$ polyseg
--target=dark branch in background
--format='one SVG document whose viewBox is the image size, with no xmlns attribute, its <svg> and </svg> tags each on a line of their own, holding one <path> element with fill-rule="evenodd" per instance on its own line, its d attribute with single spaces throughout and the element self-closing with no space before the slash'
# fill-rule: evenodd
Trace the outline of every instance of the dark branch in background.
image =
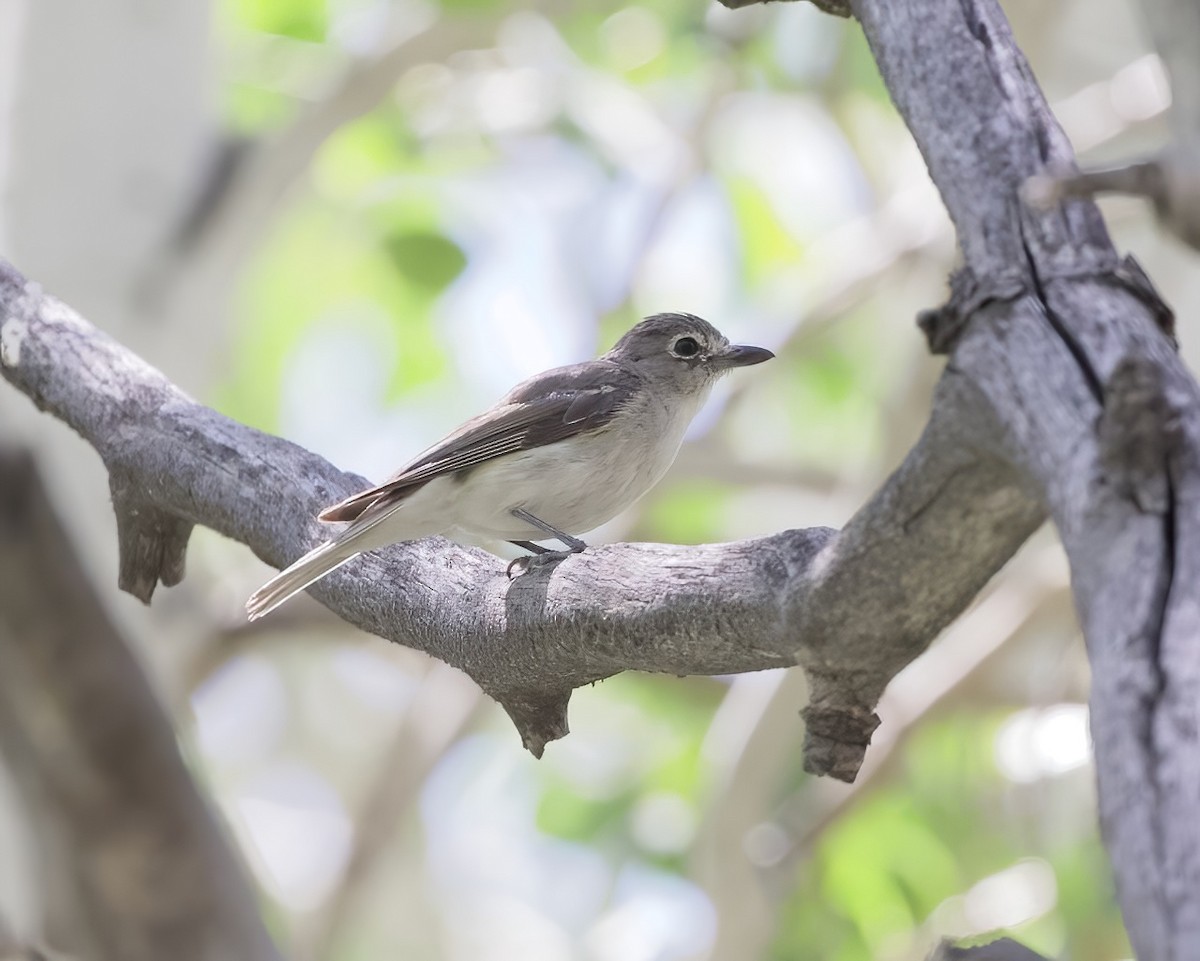
<svg viewBox="0 0 1200 961">
<path fill-rule="evenodd" d="M 1009 938 L 1002 938 L 986 944 L 964 947 L 958 947 L 948 942 L 943 942 L 930 956 L 928 961 L 1051 961 L 1045 957 Z"/>
<path fill-rule="evenodd" d="M 404 16 L 388 18 L 378 31 L 380 42 L 375 50 L 350 60 L 329 89 L 308 91 L 290 122 L 273 135 L 256 140 L 234 139 L 213 144 L 210 162 L 200 170 L 193 199 L 181 215 L 172 238 L 139 281 L 141 296 L 155 309 L 189 273 L 209 259 L 225 265 L 219 276 L 234 276 L 234 266 L 242 262 L 277 215 L 287 195 L 303 177 L 316 153 L 331 136 L 387 99 L 403 72 L 417 64 L 442 61 L 457 51 L 479 47 L 492 38 L 503 17 L 498 12 L 443 13 L 426 28 L 412 32 L 412 26 Z"/>
<path fill-rule="evenodd" d="M 168 722 L 138 666 L 92 590 L 27 455 L 0 449 L 0 750 L 13 773 L 41 849 L 42 882 L 50 888 L 48 934 L 55 947 L 97 961 L 213 961 L 224 958 L 275 961 L 279 958 L 259 918 L 255 895 L 183 763 Z"/>
<path fill-rule="evenodd" d="M 823 12 L 836 16 L 845 18 L 852 16 L 851 7 L 849 0 L 808 0 L 815 6 Z M 723 5 L 730 9 L 738 9 L 756 4 L 768 0 L 719 0 Z"/>
<path fill-rule="evenodd" d="M 1070 165 L 1054 165 L 1030 178 L 1022 189 L 1027 202 L 1048 209 L 1068 198 L 1115 192 L 1144 196 L 1152 201 L 1160 223 L 1189 245 L 1200 250 L 1200 5 L 1193 0 L 1140 0 L 1154 41 L 1170 80 L 1173 103 L 1170 114 L 1173 140 L 1158 156 L 1113 168 L 1078 171 Z"/>
<path fill-rule="evenodd" d="M 533 753 L 566 732 L 566 707 L 572 689 L 630 668 L 682 675 L 728 673 L 803 663 L 813 679 L 806 761 L 812 770 L 852 780 L 876 722 L 871 710 L 888 680 L 956 616 L 1040 521 L 1041 507 L 1019 491 L 1010 472 L 971 451 L 970 396 L 955 396 L 951 385 L 923 438 L 899 471 L 840 534 L 825 528 L 786 532 L 754 541 L 707 546 L 615 545 L 588 551 L 545 572 L 508 581 L 499 559 L 434 538 L 360 558 L 322 582 L 314 595 L 358 627 L 438 657 L 464 671 L 506 708 Z M 182 570 L 185 531 L 198 522 L 247 544 L 272 565 L 282 566 L 324 537 L 316 511 L 366 484 L 295 445 L 244 427 L 188 399 L 158 373 L 7 267 L 0 277 L 0 373 L 41 407 L 68 423 L 94 446 L 109 468 L 122 552 L 122 585 L 147 601 L 157 580 L 175 580 Z"/>
</svg>

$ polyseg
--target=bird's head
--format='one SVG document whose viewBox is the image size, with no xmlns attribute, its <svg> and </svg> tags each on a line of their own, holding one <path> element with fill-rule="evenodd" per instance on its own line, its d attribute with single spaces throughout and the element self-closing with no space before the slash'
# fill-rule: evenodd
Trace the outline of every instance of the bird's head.
<svg viewBox="0 0 1200 961">
<path fill-rule="evenodd" d="M 655 381 L 699 386 L 707 386 L 720 375 L 736 367 L 750 366 L 770 359 L 775 355 L 765 348 L 730 344 L 729 340 L 708 322 L 692 314 L 680 313 L 661 313 L 646 318 L 629 330 L 604 357 L 610 360 L 630 365 Z"/>
</svg>

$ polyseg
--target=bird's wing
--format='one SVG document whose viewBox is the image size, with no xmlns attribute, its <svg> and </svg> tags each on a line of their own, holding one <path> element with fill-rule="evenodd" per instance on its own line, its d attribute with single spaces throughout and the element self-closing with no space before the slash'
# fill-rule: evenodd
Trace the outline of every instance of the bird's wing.
<svg viewBox="0 0 1200 961">
<path fill-rule="evenodd" d="M 437 444 L 422 453 L 383 484 L 352 496 L 320 513 L 322 521 L 347 521 L 356 519 L 371 505 L 395 504 L 435 477 L 472 468 L 501 456 L 546 445 L 603 428 L 628 401 L 641 379 L 628 369 L 608 361 L 599 360 L 543 372 L 517 386 L 494 407 L 468 421 Z"/>
</svg>

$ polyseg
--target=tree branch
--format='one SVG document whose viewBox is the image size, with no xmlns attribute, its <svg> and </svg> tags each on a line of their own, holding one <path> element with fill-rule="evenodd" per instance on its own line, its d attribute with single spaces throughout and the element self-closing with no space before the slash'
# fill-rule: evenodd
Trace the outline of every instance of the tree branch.
<svg viewBox="0 0 1200 961">
<path fill-rule="evenodd" d="M 923 319 L 932 344 L 952 353 L 926 432 L 900 468 L 842 531 L 789 531 L 756 541 L 696 548 L 618 544 L 569 559 L 552 571 L 508 583 L 494 558 L 432 540 L 401 546 L 346 566 L 314 593 L 351 623 L 434 654 L 467 672 L 508 709 L 532 751 L 565 731 L 566 702 L 573 687 L 630 668 L 681 673 L 730 672 L 800 662 L 811 684 L 805 764 L 812 770 L 852 778 L 876 721 L 871 711 L 888 679 L 927 645 L 1050 511 L 1066 546 L 1095 676 L 1092 712 L 1104 820 L 1131 936 L 1143 959 L 1183 957 L 1200 934 L 1200 834 L 1192 814 L 1200 799 L 1197 744 L 1200 668 L 1188 654 L 1200 629 L 1189 589 L 1200 580 L 1200 396 L 1156 323 L 1168 313 L 1140 273 L 1117 259 L 1096 209 L 1084 201 L 1043 213 L 1020 208 L 1018 184 L 1049 163 L 1070 163 L 1070 152 L 995 4 L 988 0 L 856 1 L 855 10 L 894 98 L 913 132 L 957 226 L 966 264 L 946 308 Z M 275 565 L 299 555 L 321 535 L 312 515 L 361 483 L 298 448 L 239 426 L 182 397 L 166 380 L 10 271 L 0 283 L 4 377 L 87 437 L 109 466 L 119 511 L 154 510 L 237 537 Z M 172 576 L 174 562 L 150 573 Z"/>
<path fill-rule="evenodd" d="M 1117 192 L 1143 196 L 1151 200 L 1160 223 L 1193 248 L 1200 250 L 1200 6 L 1191 0 L 1141 0 L 1157 48 L 1171 81 L 1172 103 L 1170 113 L 1173 142 L 1155 156 L 1113 168 L 1078 171 L 1071 165 L 1054 166 L 1030 178 L 1023 189 L 1027 202 L 1049 209 L 1069 197 L 1091 196 L 1103 192 Z"/>
<path fill-rule="evenodd" d="M 54 894 L 48 905 L 51 937 L 84 956 L 102 961 L 202 961 L 235 957 L 255 961 L 276 961 L 278 956 L 257 913 L 254 894 L 181 760 L 169 724 L 139 668 L 92 591 L 27 456 L 0 450 L 0 749 L 12 769 L 44 852 L 40 867 Z"/>
<path fill-rule="evenodd" d="M 843 18 L 851 16 L 851 6 L 849 0 L 810 0 L 817 8 L 826 13 Z M 723 5 L 730 9 L 738 9 L 758 3 L 765 3 L 769 0 L 719 0 Z"/>
<path fill-rule="evenodd" d="M 775 820 L 790 834 L 791 848 L 769 871 L 770 887 L 781 891 L 829 828 L 855 808 L 859 802 L 882 783 L 887 783 L 903 746 L 920 725 L 949 704 L 966 700 L 963 693 L 972 680 L 993 669 L 1006 648 L 1023 636 L 1028 625 L 1054 608 L 1067 603 L 1064 584 L 1007 582 L 960 619 L 927 655 L 901 673 L 880 702 L 879 712 L 884 722 L 880 737 L 852 786 L 816 780 L 806 784 L 775 813 Z"/>
<path fill-rule="evenodd" d="M 1039 954 L 1010 938 L 1003 938 L 984 944 L 959 948 L 948 941 L 943 941 L 929 957 L 928 961 L 1052 961 L 1043 955 Z"/>
<path fill-rule="evenodd" d="M 432 538 L 359 558 L 314 587 L 314 595 L 351 624 L 433 655 L 463 670 L 508 710 L 529 749 L 539 756 L 547 741 L 566 733 L 566 707 L 572 689 L 627 669 L 683 674 L 731 673 L 802 662 L 814 683 L 806 748 L 810 770 L 852 780 L 876 722 L 870 711 L 890 677 L 925 648 L 1040 522 L 1041 511 L 1000 464 L 973 454 L 972 426 L 959 416 L 971 401 L 950 384 L 925 435 L 903 466 L 841 534 L 824 528 L 783 532 L 760 540 L 707 546 L 613 545 L 588 551 L 544 573 L 508 581 L 497 558 Z M 109 468 L 119 529 L 136 528 L 137 555 L 123 557 L 124 584 L 147 598 L 156 580 L 174 580 L 182 568 L 182 525 L 201 523 L 248 545 L 267 562 L 281 566 L 322 539 L 317 510 L 366 484 L 294 445 L 244 427 L 188 399 L 162 376 L 7 266 L 0 275 L 0 373 L 41 407 L 69 424 L 94 446 Z"/>
<path fill-rule="evenodd" d="M 956 225 L 966 262 L 947 313 L 930 319 L 929 330 L 953 350 L 946 376 L 975 390 L 997 421 L 981 443 L 1028 478 L 1055 521 L 1071 562 L 1073 590 L 1093 668 L 1091 717 L 1100 789 L 1101 818 L 1132 943 L 1142 961 L 1188 958 L 1200 938 L 1200 829 L 1193 814 L 1200 801 L 1200 666 L 1193 654 L 1200 630 L 1196 590 L 1200 576 L 1200 390 L 1156 325 L 1168 313 L 1139 271 L 1117 261 L 1096 208 L 1082 200 L 1048 211 L 1030 211 L 1016 202 L 1017 187 L 1037 169 L 1071 164 L 1070 150 L 993 0 L 932 0 L 911 4 L 856 0 L 855 8 L 893 97 L 914 134 Z"/>
</svg>

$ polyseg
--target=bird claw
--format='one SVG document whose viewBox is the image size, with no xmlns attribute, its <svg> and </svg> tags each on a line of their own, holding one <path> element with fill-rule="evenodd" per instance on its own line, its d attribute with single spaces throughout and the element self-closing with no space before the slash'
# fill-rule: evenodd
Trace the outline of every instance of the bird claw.
<svg viewBox="0 0 1200 961">
<path fill-rule="evenodd" d="M 579 552 L 566 550 L 560 551 L 547 550 L 539 554 L 521 556 L 511 561 L 506 568 L 506 575 L 510 580 L 545 566 L 558 563 L 565 558 Z"/>
</svg>

